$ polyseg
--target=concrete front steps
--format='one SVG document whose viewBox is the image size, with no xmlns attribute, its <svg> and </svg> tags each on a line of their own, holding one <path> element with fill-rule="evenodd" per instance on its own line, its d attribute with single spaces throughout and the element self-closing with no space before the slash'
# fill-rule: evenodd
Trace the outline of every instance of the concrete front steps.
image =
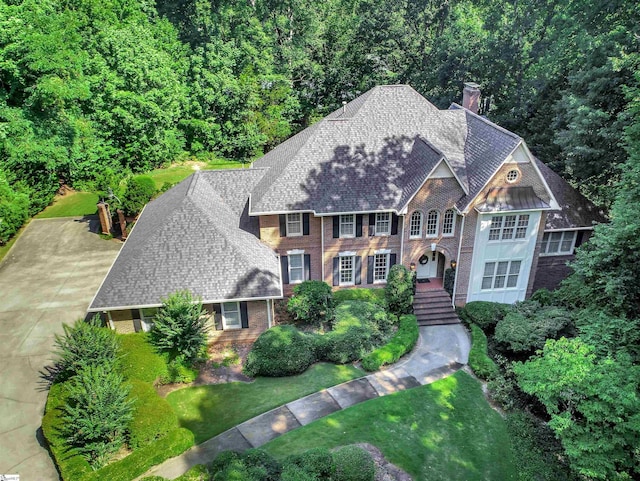
<svg viewBox="0 0 640 481">
<path fill-rule="evenodd" d="M 431 290 L 417 291 L 414 296 L 414 304 L 413 302 L 414 313 L 420 326 L 429 326 L 451 324 L 456 324 L 461 323 L 452 306 L 450 295 L 443 289 L 433 289 Z"/>
</svg>

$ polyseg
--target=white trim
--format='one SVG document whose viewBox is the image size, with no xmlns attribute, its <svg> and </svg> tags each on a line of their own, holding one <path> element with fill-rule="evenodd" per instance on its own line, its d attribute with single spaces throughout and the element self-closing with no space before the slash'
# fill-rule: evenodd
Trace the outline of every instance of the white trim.
<svg viewBox="0 0 640 481">
<path fill-rule="evenodd" d="M 531 212 L 552 211 L 559 209 L 554 209 L 550 207 L 537 208 L 533 209 L 506 210 L 502 210 L 492 211 L 487 212 L 478 210 L 477 206 L 473 208 L 480 214 L 508 214 L 515 213 L 513 214 Z"/>
<path fill-rule="evenodd" d="M 266 304 L 267 314 L 268 328 L 272 328 L 273 315 L 272 308 L 273 302 L 268 299 L 265 300 Z"/>
<path fill-rule="evenodd" d="M 305 250 L 301 249 L 296 249 L 288 251 L 287 250 L 287 255 L 291 255 L 304 254 L 305 252 Z"/>
<path fill-rule="evenodd" d="M 550 205 L 552 210 L 562 210 L 553 193 L 537 165 L 536 159 L 530 151 L 524 140 L 522 140 L 522 144 L 524 148 L 527 155 L 528 155 L 533 166 L 538 175 L 546 189 L 550 197 Z"/>
<path fill-rule="evenodd" d="M 373 258 L 374 258 L 373 265 L 373 284 L 386 284 L 389 271 L 390 257 L 390 252 L 375 252 Z M 385 260 L 385 272 L 384 279 L 375 279 L 376 271 L 376 256 L 384 256 Z"/>
<path fill-rule="evenodd" d="M 518 258 L 516 259 L 485 259 L 484 261 L 482 274 L 480 277 L 481 280 L 480 291 L 491 292 L 507 290 L 518 290 L 520 286 L 518 286 L 525 263 L 525 258 Z M 506 263 L 507 267 L 505 273 L 500 276 L 504 277 L 504 283 L 503 287 L 494 287 L 497 276 L 498 278 L 497 270 L 500 263 Z M 508 287 L 509 277 L 515 275 L 510 273 L 512 264 L 514 262 L 520 262 L 517 275 L 516 276 L 516 282 L 515 286 Z M 485 276 L 486 264 L 494 264 L 493 272 L 491 276 Z M 484 283 L 484 279 L 491 277 L 491 287 L 485 288 L 482 287 L 482 283 Z"/>
<path fill-rule="evenodd" d="M 338 272 L 338 286 L 351 286 L 356 285 L 356 271 L 355 273 L 356 265 L 356 255 L 357 254 L 353 253 L 349 255 L 344 255 L 344 253 L 339 253 Z M 342 271 L 343 273 L 342 264 L 342 258 L 351 258 L 351 281 L 347 282 L 342 282 Z M 344 271 L 345 272 L 349 271 L 346 268 Z"/>
<path fill-rule="evenodd" d="M 338 257 L 346 257 L 351 256 L 355 256 L 358 254 L 354 251 L 343 251 L 338 253 Z"/>
<path fill-rule="evenodd" d="M 462 215 L 462 222 L 459 241 L 458 251 L 456 259 L 456 267 L 455 271 L 453 291 L 452 298 L 452 306 L 456 307 L 455 306 L 456 293 L 458 281 L 458 270 L 460 267 L 460 259 L 462 243 L 464 235 L 464 231 L 466 216 Z M 473 263 L 471 261 L 471 266 L 469 266 L 469 272 L 471 272 L 471 267 Z"/>
<path fill-rule="evenodd" d="M 400 251 L 400 264 L 403 264 L 404 251 L 405 233 L 405 221 L 406 215 L 403 215 L 402 218 L 401 240 Z"/>
<path fill-rule="evenodd" d="M 374 251 L 374 255 L 377 254 L 390 254 L 391 252 L 391 250 L 389 249 L 379 249 Z"/>
<path fill-rule="evenodd" d="M 573 230 L 569 230 L 565 231 L 543 232 L 543 239 L 540 243 L 541 245 L 539 255 L 541 257 L 553 257 L 562 256 L 573 255 L 576 247 L 577 237 L 577 231 Z M 549 234 L 550 236 L 556 233 L 561 233 L 561 238 L 558 244 L 558 251 L 549 253 L 550 252 L 542 252 L 542 246 L 544 242 L 544 235 Z M 562 244 L 564 241 L 564 233 L 571 233 L 572 235 L 571 248 L 567 251 L 561 251 Z M 545 247 L 548 251 L 549 244 L 552 240 L 548 239 Z"/>
<path fill-rule="evenodd" d="M 285 229 L 286 237 L 298 237 L 303 236 L 304 232 L 304 213 L 295 212 L 291 213 L 285 214 Z M 300 229 L 298 233 L 289 233 L 289 224 L 294 224 L 297 222 L 290 221 L 289 218 L 290 215 L 296 215 L 296 214 L 300 215 L 300 219 L 297 223 L 299 224 L 299 229 Z"/>
<path fill-rule="evenodd" d="M 236 330 L 242 328 L 242 315 L 239 301 L 228 301 L 224 303 L 220 303 L 221 315 L 223 330 Z M 224 305 L 225 303 L 229 304 L 234 303 L 238 309 L 235 311 L 229 311 L 232 312 L 237 312 L 238 316 L 238 325 L 227 326 L 225 319 L 225 310 Z"/>
<path fill-rule="evenodd" d="M 219 304 L 225 302 L 251 302 L 272 299 L 281 299 L 284 297 L 282 293 L 280 296 L 274 296 L 251 298 L 244 298 L 222 299 L 194 301 L 194 304 L 200 302 L 203 304 Z M 156 307 L 162 307 L 163 303 L 158 303 L 154 304 L 133 305 L 125 306 L 104 307 L 92 308 L 87 309 L 87 312 L 104 312 L 120 310 L 136 309 Z"/>
<path fill-rule="evenodd" d="M 322 279 L 324 282 L 325 278 L 325 254 L 324 243 L 325 245 L 324 236 L 324 217 L 321 217 L 321 269 Z"/>
<path fill-rule="evenodd" d="M 409 239 L 411 240 L 418 239 L 422 239 L 423 230 L 424 224 L 424 215 L 420 209 L 417 209 L 413 211 L 409 217 Z M 417 235 L 413 235 L 411 234 L 412 224 L 412 218 L 415 213 L 420 214 L 420 225 L 419 234 Z"/>
<path fill-rule="evenodd" d="M 287 264 L 288 270 L 289 284 L 299 284 L 305 281 L 305 266 L 304 251 L 300 251 L 295 253 L 288 255 Z M 298 267 L 294 267 L 297 269 L 302 269 L 300 280 L 292 280 L 292 276 L 291 274 L 292 270 L 291 261 L 291 256 L 300 256 L 301 261 L 301 265 Z"/>
<path fill-rule="evenodd" d="M 568 228 L 552 229 L 546 229 L 542 231 L 545 233 L 550 232 L 554 232 L 575 231 L 592 231 L 595 229 L 592 227 L 576 227 L 572 228 Z"/>
<path fill-rule="evenodd" d="M 434 239 L 439 237 L 440 233 L 440 211 L 436 209 L 432 209 L 427 212 L 425 223 L 425 239 Z M 436 214 L 435 229 L 435 233 L 429 233 L 429 215 L 433 212 L 437 213 Z"/>
<path fill-rule="evenodd" d="M 110 328 L 113 330 L 115 330 L 115 326 L 114 322 L 112 318 L 111 311 L 105 311 L 105 312 L 107 315 L 108 320 Z"/>
<path fill-rule="evenodd" d="M 393 214 L 390 212 L 375 212 L 374 235 L 382 237 L 386 236 L 390 236 L 392 231 L 392 224 Z M 378 215 L 383 215 L 386 214 L 389 218 L 385 221 L 380 220 L 380 224 L 384 222 L 388 223 L 388 230 L 383 232 L 379 232 L 378 225 Z"/>
<path fill-rule="evenodd" d="M 449 208 L 444 211 L 442 218 L 442 237 L 454 237 L 455 235 L 457 216 L 456 212 L 453 208 Z M 450 211 L 451 211 L 453 215 L 452 222 L 452 228 L 450 233 L 445 233 L 445 228 L 446 214 Z"/>
<path fill-rule="evenodd" d="M 339 234 L 338 238 L 355 238 L 357 229 L 357 218 L 356 214 L 340 214 L 338 217 L 338 223 L 339 227 L 338 234 Z M 342 217 L 346 217 L 349 216 L 353 219 L 351 222 L 345 222 L 345 224 L 352 224 L 353 230 L 353 234 L 343 234 L 342 229 Z"/>
</svg>

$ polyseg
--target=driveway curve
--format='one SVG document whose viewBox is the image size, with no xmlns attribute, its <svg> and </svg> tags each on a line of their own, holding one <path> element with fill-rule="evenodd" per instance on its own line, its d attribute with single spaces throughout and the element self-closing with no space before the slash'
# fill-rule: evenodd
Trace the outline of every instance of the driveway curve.
<svg viewBox="0 0 640 481">
<path fill-rule="evenodd" d="M 19 474 L 22 480 L 58 480 L 59 476 L 44 444 L 40 428 L 49 385 L 41 376 L 53 359 L 52 351 L 55 334 L 62 333 L 62 323 L 71 323 L 84 316 L 88 305 L 120 249 L 119 242 L 102 240 L 97 234 L 98 222 L 96 217 L 90 216 L 83 218 L 35 219 L 28 226 L 0 265 L 0 396 L 0 474 Z"/>
</svg>

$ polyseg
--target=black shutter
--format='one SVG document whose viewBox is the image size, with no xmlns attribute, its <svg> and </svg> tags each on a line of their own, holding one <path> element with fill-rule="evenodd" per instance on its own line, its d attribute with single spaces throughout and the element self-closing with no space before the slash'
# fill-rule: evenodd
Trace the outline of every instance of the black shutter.
<svg viewBox="0 0 640 481">
<path fill-rule="evenodd" d="M 340 275 L 339 268 L 339 264 L 340 260 L 339 257 L 334 257 L 333 260 L 333 285 L 338 287 L 339 283 L 339 279 Z"/>
<path fill-rule="evenodd" d="M 303 235 L 309 235 L 310 230 L 309 229 L 310 217 L 309 213 L 304 213 L 303 216 Z"/>
<path fill-rule="evenodd" d="M 393 213 L 391 213 L 391 235 L 397 235 L 398 231 L 398 220 L 399 220 L 397 215 Z"/>
<path fill-rule="evenodd" d="M 373 236 L 375 233 L 375 227 L 376 215 L 375 213 L 371 213 L 370 215 L 369 213 L 369 236 Z"/>
<path fill-rule="evenodd" d="M 374 256 L 368 256 L 367 261 L 367 283 L 369 284 L 373 284 L 374 266 Z"/>
<path fill-rule="evenodd" d="M 577 248 L 583 243 L 584 231 L 579 231 L 578 230 L 575 244 L 575 248 Z M 574 252 L 572 253 L 575 253 L 575 249 Z"/>
<path fill-rule="evenodd" d="M 280 257 L 282 276 L 282 280 L 283 284 L 289 284 L 288 262 L 288 257 L 286 256 L 282 256 Z"/>
<path fill-rule="evenodd" d="M 141 319 L 133 319 L 134 329 L 135 332 L 140 332 L 142 329 Z"/>
<path fill-rule="evenodd" d="M 215 330 L 223 330 L 222 318 L 221 311 L 221 305 L 219 304 L 213 304 Z"/>
<path fill-rule="evenodd" d="M 285 237 L 286 235 L 286 215 L 284 214 L 280 214 L 279 217 L 279 221 L 280 237 Z"/>
<path fill-rule="evenodd" d="M 310 255 L 305 253 L 304 258 L 304 271 L 305 275 L 304 279 L 306 280 L 310 280 L 311 279 L 310 272 Z"/>
<path fill-rule="evenodd" d="M 357 214 L 356 217 L 356 237 L 362 237 L 362 233 L 363 215 L 361 214 Z"/>
<path fill-rule="evenodd" d="M 241 327 L 243 328 L 247 328 L 249 327 L 248 314 L 247 306 L 247 302 L 240 302 L 240 303 Z"/>
<path fill-rule="evenodd" d="M 140 310 L 138 309 L 131 309 L 132 319 L 141 319 Z"/>
<path fill-rule="evenodd" d="M 333 238 L 339 238 L 339 216 L 333 216 Z"/>
<path fill-rule="evenodd" d="M 359 256 L 355 256 L 355 284 L 360 286 L 361 282 L 362 259 L 360 256 Z"/>
<path fill-rule="evenodd" d="M 395 254 L 390 254 L 389 268 L 390 268 L 397 263 L 397 255 Z"/>
</svg>

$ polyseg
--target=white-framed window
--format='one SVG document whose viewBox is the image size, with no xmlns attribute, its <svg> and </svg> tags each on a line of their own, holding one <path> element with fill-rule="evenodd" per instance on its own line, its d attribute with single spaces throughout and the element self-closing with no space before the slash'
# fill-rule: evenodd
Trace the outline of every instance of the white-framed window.
<svg viewBox="0 0 640 481">
<path fill-rule="evenodd" d="M 481 287 L 482 290 L 494 289 L 511 288 L 517 287 L 520 270 L 522 261 L 518 260 L 511 261 L 486 262 L 485 264 Z"/>
<path fill-rule="evenodd" d="M 541 246 L 540 255 L 567 255 L 572 254 L 576 241 L 577 235 L 577 231 L 565 231 L 561 232 L 548 232 L 544 233 Z"/>
<path fill-rule="evenodd" d="M 516 182 L 519 178 L 520 174 L 519 170 L 515 169 L 509 170 L 506 176 L 506 179 L 508 183 L 512 183 Z"/>
<path fill-rule="evenodd" d="M 381 236 L 384 235 L 390 235 L 391 229 L 391 213 L 376 213 L 375 224 L 375 235 Z"/>
<path fill-rule="evenodd" d="M 513 214 L 511 215 L 506 215 L 492 216 L 489 233 L 489 241 L 510 240 L 516 240 L 525 239 L 527 233 L 530 215 L 528 214 L 521 214 L 519 215 Z"/>
<path fill-rule="evenodd" d="M 339 257 L 339 285 L 354 285 L 355 283 L 354 269 L 355 269 L 355 255 L 343 255 Z"/>
<path fill-rule="evenodd" d="M 239 302 L 226 302 L 221 304 L 221 312 L 223 325 L 223 329 L 236 329 L 241 328 L 241 316 Z"/>
<path fill-rule="evenodd" d="M 409 238 L 421 238 L 422 234 L 422 225 L 423 217 L 421 211 L 414 211 L 410 218 L 410 227 Z"/>
<path fill-rule="evenodd" d="M 158 308 L 142 308 L 140 310 L 141 322 L 142 328 L 144 332 L 148 332 L 152 329 L 154 325 L 155 317 L 158 311 Z"/>
<path fill-rule="evenodd" d="M 430 210 L 427 215 L 426 226 L 426 237 L 437 237 L 438 233 L 439 216 L 439 212 L 435 210 Z"/>
<path fill-rule="evenodd" d="M 304 281 L 304 252 L 288 252 L 289 283 L 291 284 L 300 283 Z"/>
<path fill-rule="evenodd" d="M 443 236 L 453 236 L 455 228 L 455 213 L 453 209 L 449 209 L 445 211 L 443 219 Z"/>
<path fill-rule="evenodd" d="M 303 235 L 303 217 L 301 213 L 294 213 L 290 214 L 286 214 L 286 234 L 288 237 L 299 236 Z"/>
<path fill-rule="evenodd" d="M 389 263 L 389 253 L 378 253 L 374 255 L 374 266 L 373 279 L 374 283 L 386 282 L 388 273 Z"/>
<path fill-rule="evenodd" d="M 344 237 L 348 238 L 355 237 L 355 214 L 344 214 L 340 215 L 339 232 L 339 237 Z"/>
</svg>

